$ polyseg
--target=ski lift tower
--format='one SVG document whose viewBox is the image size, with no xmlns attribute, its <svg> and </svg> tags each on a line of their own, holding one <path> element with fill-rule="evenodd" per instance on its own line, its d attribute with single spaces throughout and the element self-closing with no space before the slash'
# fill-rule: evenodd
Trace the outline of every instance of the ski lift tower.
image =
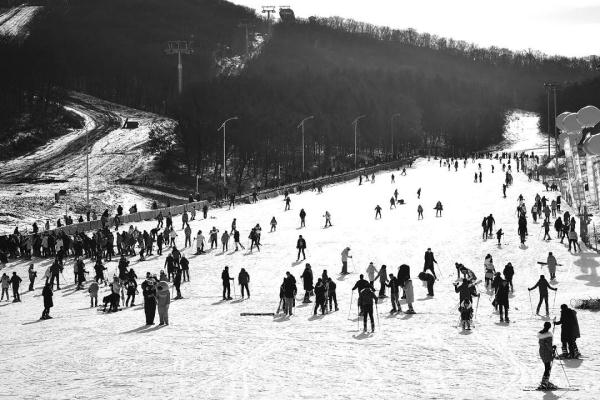
<svg viewBox="0 0 600 400">
<path fill-rule="evenodd" d="M 269 33 L 270 35 L 271 31 L 271 14 L 274 14 L 276 11 L 276 7 L 274 6 L 262 6 L 262 13 L 265 14 L 266 12 L 267 16 L 267 22 Z"/>
<path fill-rule="evenodd" d="M 194 51 L 192 47 L 194 43 L 191 41 L 169 41 L 167 49 L 165 49 L 165 53 L 168 55 L 178 54 L 178 93 L 181 94 L 182 92 L 182 69 L 183 71 L 181 54 L 191 55 Z"/>
</svg>

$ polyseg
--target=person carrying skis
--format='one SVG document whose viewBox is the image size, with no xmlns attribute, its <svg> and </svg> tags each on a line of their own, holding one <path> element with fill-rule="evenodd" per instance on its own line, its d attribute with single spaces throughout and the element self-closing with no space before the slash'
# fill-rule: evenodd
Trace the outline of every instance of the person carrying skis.
<svg viewBox="0 0 600 400">
<path fill-rule="evenodd" d="M 424 255 L 424 267 L 423 272 L 430 270 L 433 276 L 437 281 L 438 279 L 434 269 L 434 263 L 437 264 L 437 262 L 432 251 L 431 252 L 431 248 L 428 248 Z"/>
<path fill-rule="evenodd" d="M 419 204 L 417 208 L 418 217 L 418 221 L 419 220 L 423 219 L 423 209 L 422 205 Z"/>
<path fill-rule="evenodd" d="M 379 218 L 377 217 L 381 218 L 381 212 L 382 208 L 378 205 L 376 205 L 375 210 L 376 214 L 375 212 L 375 219 Z"/>
<path fill-rule="evenodd" d="M 550 275 L 551 280 L 554 280 L 556 277 L 556 270 L 557 264 L 558 266 L 557 261 L 552 252 L 549 252 L 545 265 L 547 265 Z"/>
<path fill-rule="evenodd" d="M 561 332 L 562 354 L 559 358 L 566 358 L 577 359 L 581 356 L 576 343 L 576 339 L 580 337 L 580 332 L 576 312 L 575 310 L 569 308 L 566 304 L 561 304 L 561 313 L 559 321 L 554 320 L 554 325 L 561 325 Z"/>
<path fill-rule="evenodd" d="M 53 306 L 53 296 L 52 283 L 46 282 L 46 283 L 42 291 L 43 300 L 44 308 L 41 318 L 39 318 L 43 320 L 52 318 L 49 314 L 50 310 Z"/>
<path fill-rule="evenodd" d="M 538 281 L 534 287 L 527 289 L 531 291 L 538 288 L 539 292 L 539 302 L 536 311 L 536 315 L 538 315 L 542 304 L 545 300 L 546 316 L 549 316 L 548 293 L 548 289 L 556 291 L 557 289 L 550 286 L 544 275 L 540 275 L 540 277 Z"/>
<path fill-rule="evenodd" d="M 398 280 L 394 275 L 390 273 L 389 276 L 389 283 L 386 284 L 390 289 L 390 298 L 392 306 L 391 314 L 398 312 L 402 312 L 402 310 L 399 299 L 399 284 Z"/>
<path fill-rule="evenodd" d="M 238 275 L 238 284 L 240 285 L 241 289 L 241 298 L 244 299 L 245 292 L 247 293 L 247 297 L 250 298 L 250 293 L 248 285 L 250 280 L 249 273 L 248 275 L 247 271 L 243 268 L 242 267 Z"/>
<path fill-rule="evenodd" d="M 511 263 L 509 263 L 511 262 L 507 263 L 503 271 L 503 274 L 506 281 L 509 284 L 511 293 L 513 292 L 513 282 L 512 282 L 514 274 L 514 269 Z"/>
<path fill-rule="evenodd" d="M 34 269 L 34 264 L 30 264 L 28 271 L 28 274 L 30 282 L 29 286 L 28 291 L 33 291 L 34 289 L 34 283 L 37 276 L 37 272 Z"/>
<path fill-rule="evenodd" d="M 302 235 L 299 235 L 299 239 L 298 237 L 296 248 L 298 249 L 297 261 L 301 260 L 300 259 L 300 254 L 302 254 L 304 260 L 306 259 L 305 252 L 306 246 L 306 242 Z"/>
<path fill-rule="evenodd" d="M 367 317 L 369 317 L 371 322 L 371 332 L 375 332 L 375 325 L 373 313 L 373 300 L 377 305 L 377 298 L 374 293 L 374 291 L 369 285 L 360 291 L 359 298 L 360 308 L 362 311 L 363 319 L 363 323 L 364 327 L 363 332 L 367 332 Z"/>
<path fill-rule="evenodd" d="M 341 253 L 342 268 L 341 275 L 345 275 L 349 274 L 347 267 L 348 258 L 352 258 L 353 257 L 349 255 L 350 247 L 346 247 Z"/>
<path fill-rule="evenodd" d="M 553 333 L 550 331 L 551 323 L 546 321 L 542 330 L 537 333 L 539 345 L 539 354 L 541 359 L 544 364 L 544 371 L 541 383 L 538 388 L 540 390 L 548 390 L 555 389 L 556 385 L 550 383 L 549 379 L 554 358 L 555 348 L 553 345 Z"/>
<path fill-rule="evenodd" d="M 223 300 L 232 300 L 232 297 L 230 296 L 231 286 L 230 288 L 230 283 L 234 278 L 229 277 L 229 271 L 228 266 L 225 266 L 221 276 L 223 288 Z"/>
<path fill-rule="evenodd" d="M 310 295 L 313 290 L 313 274 L 310 263 L 306 263 L 305 269 L 302 274 L 301 278 L 303 281 L 303 287 L 305 291 L 304 300 L 303 298 L 303 303 L 311 303 L 310 299 Z"/>
</svg>

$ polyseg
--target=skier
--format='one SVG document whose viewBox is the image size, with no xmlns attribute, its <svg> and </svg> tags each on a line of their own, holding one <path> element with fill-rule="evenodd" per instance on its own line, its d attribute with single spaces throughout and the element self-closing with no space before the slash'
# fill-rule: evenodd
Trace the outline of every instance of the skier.
<svg viewBox="0 0 600 400">
<path fill-rule="evenodd" d="M 359 298 L 360 307 L 362 311 L 363 319 L 363 323 L 364 327 L 363 332 L 367 332 L 367 317 L 370 317 L 371 325 L 371 331 L 374 332 L 375 330 L 375 325 L 373 313 L 373 300 L 377 305 L 377 298 L 374 293 L 374 291 L 369 285 L 360 291 Z"/>
<path fill-rule="evenodd" d="M 329 310 L 331 313 L 332 309 L 333 304 L 335 307 L 335 311 L 339 310 L 337 301 L 336 290 L 337 285 L 336 284 L 331 278 L 328 278 L 327 285 L 327 295 L 329 307 Z"/>
<path fill-rule="evenodd" d="M 539 345 L 539 354 L 541 359 L 544 364 L 544 371 L 541 383 L 538 389 L 541 390 L 549 390 L 556 389 L 556 385 L 549 382 L 549 379 L 554 358 L 555 348 L 553 345 L 553 335 L 550 331 L 551 326 L 552 326 L 550 322 L 545 322 L 542 330 L 537 334 Z"/>
<path fill-rule="evenodd" d="M 495 300 L 499 310 L 500 322 L 510 322 L 508 317 L 509 301 L 509 289 L 508 282 L 500 278 L 497 288 L 495 296 Z M 503 309 L 504 311 L 504 317 L 503 314 Z"/>
<path fill-rule="evenodd" d="M 366 271 L 368 275 L 370 284 L 372 285 L 378 272 L 379 272 L 374 265 L 373 262 L 370 262 L 368 267 L 367 267 Z"/>
<path fill-rule="evenodd" d="M 379 294 L 378 298 L 383 298 L 387 297 L 385 293 L 385 290 L 387 282 L 388 282 L 387 269 L 386 265 L 382 265 L 375 279 L 379 278 L 380 288 Z"/>
<path fill-rule="evenodd" d="M 325 224 L 324 228 L 330 227 L 332 226 L 331 221 L 331 213 L 330 215 L 329 211 L 325 211 L 324 218 L 325 216 Z"/>
<path fill-rule="evenodd" d="M 9 282 L 12 286 L 13 294 L 13 302 L 21 302 L 20 297 L 19 290 L 20 284 L 23 280 L 17 275 L 16 271 L 13 271 L 13 274 L 9 281 Z M 7 294 L 7 300 L 8 298 L 8 292 Z"/>
<path fill-rule="evenodd" d="M 300 228 L 305 227 L 305 221 L 306 213 L 304 209 L 302 208 L 299 214 L 300 218 Z"/>
<path fill-rule="evenodd" d="M 354 286 L 353 285 L 352 291 L 356 290 L 357 289 L 360 296 L 361 291 L 365 288 L 371 286 L 371 285 L 368 281 L 364 279 L 364 274 L 360 274 L 358 282 L 357 280 Z M 360 299 L 357 304 L 358 304 L 359 311 L 360 315 L 362 313 Z"/>
<path fill-rule="evenodd" d="M 496 233 L 497 241 L 497 245 L 500 246 L 501 246 L 501 239 L 504 234 L 502 230 L 503 229 L 499 229 Z"/>
<path fill-rule="evenodd" d="M 44 308 L 42 315 L 40 319 L 48 319 L 52 318 L 49 314 L 50 310 L 53 306 L 53 298 L 52 283 L 49 283 L 47 281 L 42 291 L 43 300 Z"/>
<path fill-rule="evenodd" d="M 286 196 L 284 202 L 285 200 L 285 206 L 284 211 L 290 210 L 290 208 L 291 200 L 289 196 Z"/>
<path fill-rule="evenodd" d="M 433 253 L 430 248 L 428 248 L 424 255 L 424 267 L 423 272 L 430 270 L 436 280 L 439 280 L 438 279 L 434 270 L 434 263 L 437 264 L 437 261 L 436 261 Z"/>
<path fill-rule="evenodd" d="M 381 218 L 381 212 L 382 208 L 378 205 L 376 205 L 375 210 L 376 211 L 375 215 L 375 219 L 379 218 L 377 217 Z"/>
<path fill-rule="evenodd" d="M 493 264 L 492 256 L 489 254 L 487 254 L 484 261 L 484 269 L 485 285 L 488 290 L 491 288 L 491 284 L 495 274 L 495 268 Z"/>
<path fill-rule="evenodd" d="M 460 305 L 458 309 L 460 313 L 461 326 L 463 330 L 471 330 L 471 326 L 473 314 L 473 310 L 471 301 L 469 299 L 465 299 L 460 302 Z"/>
<path fill-rule="evenodd" d="M 420 187 L 417 191 L 417 194 L 419 200 L 420 198 L 421 192 L 421 188 Z"/>
<path fill-rule="evenodd" d="M 301 260 L 300 259 L 300 254 L 302 254 L 304 260 L 306 259 L 305 252 L 306 246 L 306 242 L 302 235 L 299 235 L 299 239 L 298 237 L 296 248 L 298 249 L 297 261 Z"/>
<path fill-rule="evenodd" d="M 238 247 L 241 247 L 241 249 L 245 250 L 245 248 L 240 241 L 240 234 L 238 230 L 234 230 L 233 233 L 235 245 L 235 251 L 238 251 Z"/>
<path fill-rule="evenodd" d="M 349 255 L 350 247 L 346 247 L 342 252 L 341 254 L 342 260 L 342 270 L 341 274 L 344 275 L 350 274 L 349 273 L 347 270 L 347 260 L 348 258 L 352 258 L 353 257 Z"/>
<path fill-rule="evenodd" d="M 276 231 L 277 222 L 274 216 L 273 216 L 270 222 L 271 229 L 270 232 Z"/>
<path fill-rule="evenodd" d="M 222 252 L 228 251 L 228 249 L 229 235 L 227 231 L 224 231 L 221 238 L 222 244 Z"/>
<path fill-rule="evenodd" d="M 33 291 L 34 289 L 34 283 L 37 276 L 37 272 L 34 269 L 34 264 L 30 264 L 28 271 L 28 274 L 30 282 L 29 286 L 28 291 Z"/>
<path fill-rule="evenodd" d="M 573 245 L 573 250 L 576 251 L 579 247 L 579 252 L 581 252 L 581 248 L 579 244 L 578 243 L 578 237 L 577 232 L 573 229 L 571 229 L 568 233 L 569 252 L 570 250 L 571 252 L 571 245 Z"/>
<path fill-rule="evenodd" d="M 389 201 L 390 203 L 390 211 L 392 208 L 396 208 L 396 201 L 393 196 L 392 196 Z"/>
<path fill-rule="evenodd" d="M 238 284 L 240 285 L 241 291 L 241 298 L 244 299 L 244 295 L 246 291 L 247 297 L 250 298 L 250 293 L 248 285 L 250 280 L 249 273 L 248 275 L 247 271 L 243 268 L 242 267 L 238 275 Z"/>
<path fill-rule="evenodd" d="M 436 210 L 436 217 L 440 217 L 442 216 L 442 212 L 443 208 L 441 201 L 439 201 L 435 204 L 437 205 L 433 208 Z"/>
<path fill-rule="evenodd" d="M 229 271 L 228 266 L 225 266 L 221 276 L 223 288 L 223 300 L 232 300 L 232 297 L 230 296 L 231 286 L 230 288 L 230 283 L 234 278 L 229 277 Z"/>
<path fill-rule="evenodd" d="M 156 291 L 156 278 L 151 276 L 150 272 L 147 272 L 146 276 L 146 280 L 141 285 L 142 289 L 142 293 L 144 298 L 144 309 L 146 320 L 146 325 L 153 325 L 156 311 L 156 299 L 155 295 Z"/>
<path fill-rule="evenodd" d="M 156 287 L 155 295 L 156 301 L 159 317 L 159 325 L 169 325 L 168 313 L 170 302 L 170 293 L 167 282 L 159 282 Z"/>
<path fill-rule="evenodd" d="M 284 311 L 286 315 L 290 316 L 294 315 L 292 311 L 294 306 L 294 301 L 297 290 L 296 285 L 296 281 L 289 271 L 287 271 L 283 282 L 282 287 L 284 306 Z"/>
<path fill-rule="evenodd" d="M 561 304 L 561 313 L 559 321 L 554 321 L 554 325 L 561 325 L 561 331 L 562 353 L 561 358 L 567 358 L 578 359 L 580 356 L 576 343 L 576 339 L 580 337 L 580 332 L 576 312 L 575 310 L 569 308 L 566 304 Z"/>
<path fill-rule="evenodd" d="M 319 308 L 321 309 L 321 313 L 323 316 L 326 312 L 326 293 L 325 295 L 326 290 L 322 278 L 319 277 L 314 289 L 315 294 L 315 298 L 314 315 L 316 315 Z"/>
<path fill-rule="evenodd" d="M 99 306 L 98 305 L 98 296 L 99 286 L 97 282 L 92 282 L 88 288 L 88 292 L 90 296 L 90 308 Z"/>
<path fill-rule="evenodd" d="M 503 274 L 506 281 L 509 284 L 511 293 L 513 292 L 513 282 L 512 282 L 514 274 L 514 269 L 511 263 L 509 263 L 511 262 L 507 263 L 503 271 Z"/>
<path fill-rule="evenodd" d="M 429 272 L 423 272 L 419 273 L 418 278 L 422 281 L 426 283 L 427 288 L 428 292 L 427 296 L 429 297 L 433 297 L 434 295 L 434 286 L 436 277 Z"/>
<path fill-rule="evenodd" d="M 417 208 L 418 216 L 418 220 L 423 219 L 423 207 L 419 204 Z"/>
<path fill-rule="evenodd" d="M 301 278 L 303 281 L 303 287 L 305 291 L 304 300 L 303 298 L 303 303 L 311 303 L 310 298 L 311 293 L 313 290 L 313 275 L 310 263 L 306 263 L 305 269 L 302 274 Z"/>
<path fill-rule="evenodd" d="M 182 297 L 180 289 L 182 280 L 182 270 L 181 268 L 177 268 L 175 272 L 173 280 L 173 284 L 176 290 L 176 297 L 173 299 L 181 299 L 184 297 Z"/>
<path fill-rule="evenodd" d="M 478 297 L 480 296 L 476 291 L 475 285 L 466 278 L 463 279 L 461 284 L 455 283 L 455 292 L 459 294 L 459 302 L 461 303 L 467 299 L 472 304 L 472 296 Z"/>
<path fill-rule="evenodd" d="M 203 235 L 201 230 L 199 230 L 195 239 L 196 240 L 197 254 L 196 252 L 197 255 L 205 253 L 203 249 L 204 249 L 204 242 L 205 238 Z"/>
<path fill-rule="evenodd" d="M 542 304 L 545 300 L 546 312 L 546 316 L 549 316 L 548 293 L 548 289 L 552 290 L 557 291 L 557 289 L 550 286 L 544 275 L 540 275 L 540 278 L 534 287 L 527 289 L 531 291 L 538 288 L 539 292 L 539 302 L 536 311 L 536 315 L 538 315 Z"/>
<path fill-rule="evenodd" d="M 389 276 L 389 283 L 386 284 L 390 289 L 390 297 L 392 305 L 392 310 L 389 312 L 392 314 L 398 312 L 402 312 L 402 310 L 399 299 L 399 290 L 398 285 L 399 287 L 398 279 L 394 275 L 390 273 Z"/>
</svg>

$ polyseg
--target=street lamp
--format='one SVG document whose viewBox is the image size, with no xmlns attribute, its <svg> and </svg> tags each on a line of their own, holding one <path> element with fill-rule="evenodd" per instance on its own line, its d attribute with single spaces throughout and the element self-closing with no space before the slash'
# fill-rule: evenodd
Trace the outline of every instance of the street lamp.
<svg viewBox="0 0 600 400">
<path fill-rule="evenodd" d="M 358 123 L 361 119 L 366 117 L 366 115 L 361 115 L 354 119 L 355 120 L 351 123 L 354 125 L 354 151 L 355 157 L 354 164 L 356 170 L 357 168 L 357 131 Z"/>
<path fill-rule="evenodd" d="M 391 116 L 390 124 L 391 128 L 391 152 L 392 158 L 393 160 L 394 152 L 394 139 L 393 122 L 395 117 L 399 117 L 403 115 L 400 113 L 396 113 Z"/>
<path fill-rule="evenodd" d="M 302 171 L 303 175 L 305 171 L 305 157 L 304 130 L 304 125 L 307 120 L 315 119 L 312 115 L 305 118 L 298 124 L 297 128 L 301 127 L 302 131 Z"/>
<path fill-rule="evenodd" d="M 224 189 L 226 185 L 226 171 L 225 167 L 226 157 L 226 124 L 230 121 L 239 119 L 237 116 L 226 119 L 220 126 L 217 131 L 223 130 L 223 168 L 222 166 L 223 171 L 223 175 Z"/>
</svg>

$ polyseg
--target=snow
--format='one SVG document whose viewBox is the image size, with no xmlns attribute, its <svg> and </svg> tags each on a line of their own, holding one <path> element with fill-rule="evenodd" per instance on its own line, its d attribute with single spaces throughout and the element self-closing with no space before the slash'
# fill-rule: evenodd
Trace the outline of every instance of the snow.
<svg viewBox="0 0 600 400">
<path fill-rule="evenodd" d="M 27 27 L 35 15 L 43 8 L 39 6 L 27 6 L 23 4 L 8 10 L 0 15 L 0 36 L 15 37 L 24 36 L 28 36 Z"/>
<path fill-rule="evenodd" d="M 79 93 L 71 93 L 67 109 L 81 116 L 85 120 L 83 129 L 76 129 L 48 142 L 28 155 L 0 163 L 0 182 L 2 186 L 0 197 L 3 206 L 0 210 L 0 232 L 11 232 L 17 224 L 30 226 L 36 220 L 41 227 L 48 217 L 54 226 L 56 219 L 64 215 L 66 207 L 75 210 L 71 214 L 76 214 L 86 205 L 86 132 L 89 139 L 90 200 L 98 215 L 107 207 L 113 209 L 119 204 L 123 204 L 126 209 L 136 202 L 140 211 L 149 208 L 151 201 L 130 185 L 117 183 L 121 180 L 140 180 L 151 175 L 156 176 L 154 156 L 145 151 L 151 129 L 157 129 L 171 135 L 176 125 L 175 121 L 158 115 L 129 108 Z M 67 190 L 68 195 L 58 203 L 54 204 L 54 193 L 61 189 Z M 121 129 L 126 118 L 139 123 L 138 129 Z"/>
<path fill-rule="evenodd" d="M 390 184 L 390 172 L 378 173 L 376 182 L 359 185 L 356 181 L 325 187 L 323 195 L 310 192 L 292 195 L 292 211 L 284 212 L 282 197 L 234 208 L 209 210 L 209 219 L 192 221 L 191 230 L 207 232 L 214 226 L 227 231 L 235 217 L 245 245 L 249 229 L 259 222 L 263 228 L 261 253 L 234 252 L 232 244 L 226 253 L 216 250 L 199 257 L 187 248 L 192 282 L 182 285 L 183 300 L 172 301 L 169 326 L 146 328 L 143 311 L 139 305 L 114 314 L 103 314 L 89 308 L 87 293 L 73 290 L 70 260 L 63 271 L 69 285 L 54 294 L 53 320 L 38 322 L 42 307 L 39 281 L 35 293 L 24 293 L 22 303 L 0 304 L 4 338 L 0 351 L 13 356 L 0 364 L 4 396 L 11 398 L 197 398 L 202 399 L 257 398 L 390 398 L 439 399 L 558 398 L 550 394 L 521 391 L 540 382 L 544 364 L 539 361 L 537 335 L 545 319 L 531 315 L 527 286 L 532 287 L 541 273 L 548 272 L 537 264 L 552 250 L 558 260 L 556 305 L 551 294 L 551 319 L 559 314 L 559 305 L 577 297 L 598 296 L 598 255 L 582 247 L 584 252 L 571 254 L 559 241 L 542 242 L 538 224 L 529 223 L 529 235 L 525 248 L 519 247 L 515 210 L 518 195 L 522 193 L 529 208 L 536 193 L 553 198 L 555 193 L 543 192 L 543 186 L 516 172 L 506 200 L 502 198 L 502 173 L 491 173 L 490 160 L 483 161 L 483 183 L 472 183 L 477 162 L 454 172 L 439 167 L 438 161 L 420 159 L 404 178 L 396 171 L 396 184 Z M 379 304 L 377 332 L 371 337 L 357 331 L 356 312 L 354 297 L 350 289 L 371 260 L 395 274 L 400 263 L 410 264 L 415 291 L 415 315 L 389 316 L 389 299 Z M 510 261 L 515 267 L 515 293 L 511 298 L 510 325 L 500 325 L 483 287 L 474 331 L 467 333 L 455 328 L 458 318 L 454 263 L 459 261 L 482 276 L 484 256 L 490 252 L 499 271 Z M 600 351 L 597 313 L 578 311 L 582 338 L 577 342 L 586 359 L 563 361 L 571 384 L 581 391 L 563 393 L 566 399 L 594 399 L 599 391 Z M 295 241 L 300 233 L 308 240 L 307 258 L 317 278 L 325 268 L 336 281 L 340 312 L 313 317 L 312 308 L 301 305 L 303 263 L 296 263 Z M 294 317 L 241 317 L 241 312 L 274 312 L 278 302 L 279 285 L 288 270 L 300 281 Z M 251 300 L 221 302 L 220 272 L 227 264 L 235 278 L 242 267 L 250 273 Z M 417 277 L 427 246 L 433 249 L 441 276 L 435 287 L 435 298 L 428 298 Z M 496 240 L 481 240 L 480 218 L 491 213 L 505 233 L 504 245 L 496 247 Z M 163 269 L 164 257 L 151 256 L 146 262 L 130 261 L 139 276 Z M 340 253 L 346 245 L 352 248 L 349 269 L 357 273 L 340 278 Z M 407 204 L 389 211 L 387 203 L 396 187 Z M 568 386 L 558 361 L 553 366 L 551 381 L 562 387 Z M 27 262 L 13 262 L 2 271 L 26 276 Z M 439 199 L 444 205 L 444 216 L 437 219 L 432 208 Z M 307 228 L 299 229 L 299 209 L 307 210 Z M 325 210 L 331 211 L 333 227 L 323 229 Z M 268 223 L 273 215 L 279 222 L 277 231 L 269 234 Z M 39 277 L 50 261 L 34 260 Z M 383 219 L 374 220 L 374 205 L 383 206 Z M 415 208 L 422 203 L 426 218 L 418 222 Z M 138 229 L 151 229 L 153 222 L 137 223 Z M 555 331 L 555 343 L 560 348 L 560 326 Z M 111 276 L 118 263 L 110 262 L 107 270 Z M 183 232 L 179 231 L 178 246 L 183 246 Z M 530 293 L 535 307 L 538 291 Z M 175 217 L 174 224 L 180 230 L 181 218 Z M 422 187 L 421 200 L 416 199 L 417 188 Z"/>
</svg>

